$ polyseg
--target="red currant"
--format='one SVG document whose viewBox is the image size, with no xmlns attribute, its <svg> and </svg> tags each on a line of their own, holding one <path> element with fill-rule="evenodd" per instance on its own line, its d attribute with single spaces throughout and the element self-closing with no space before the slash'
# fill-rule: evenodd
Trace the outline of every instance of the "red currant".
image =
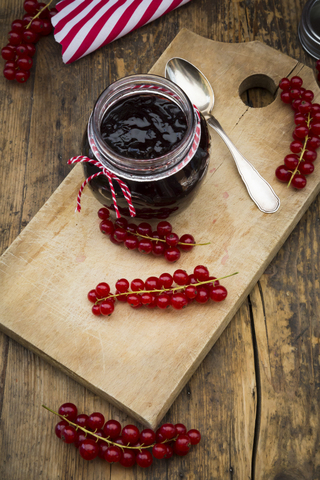
<svg viewBox="0 0 320 480">
<path fill-rule="evenodd" d="M 22 39 L 22 34 L 19 33 L 15 31 L 10 31 L 8 35 L 9 44 L 12 45 L 18 45 L 21 43 Z"/>
<path fill-rule="evenodd" d="M 104 433 L 106 436 L 106 438 L 110 437 L 111 440 L 113 440 L 120 436 L 121 429 L 121 425 L 118 421 L 111 419 L 106 422 L 103 429 Z"/>
<path fill-rule="evenodd" d="M 1 53 L 3 59 L 6 60 L 14 60 L 15 58 L 16 52 L 16 48 L 12 45 L 8 44 L 8 45 L 2 48 Z"/>
<path fill-rule="evenodd" d="M 308 175 L 314 172 L 314 167 L 313 163 L 305 161 L 304 161 L 300 163 L 299 168 L 300 173 L 304 175 Z"/>
<path fill-rule="evenodd" d="M 315 161 L 317 157 L 317 153 L 315 151 L 311 150 L 306 150 L 303 155 L 303 159 L 309 162 L 313 162 Z"/>
<path fill-rule="evenodd" d="M 310 90 L 305 90 L 302 95 L 302 99 L 308 101 L 308 102 L 312 102 L 312 101 L 314 97 L 314 93 Z"/>
<path fill-rule="evenodd" d="M 313 135 L 319 136 L 320 134 L 320 121 L 318 122 L 317 123 L 312 121 L 310 125 L 310 130 Z"/>
<path fill-rule="evenodd" d="M 292 98 L 289 91 L 285 90 L 287 91 L 282 91 L 280 95 L 280 97 L 283 103 L 288 104 L 290 104 L 292 102 Z"/>
<path fill-rule="evenodd" d="M 65 427 L 69 425 L 67 421 L 63 420 L 62 419 L 55 427 L 55 433 L 58 438 L 61 439 L 62 432 Z"/>
<path fill-rule="evenodd" d="M 291 87 L 296 88 L 300 88 L 302 86 L 303 82 L 303 81 L 300 77 L 296 76 L 292 77 L 290 81 L 291 83 Z"/>
<path fill-rule="evenodd" d="M 185 270 L 179 269 L 175 271 L 173 275 L 173 279 L 176 284 L 180 286 L 185 285 L 188 283 L 189 276 Z"/>
<path fill-rule="evenodd" d="M 22 34 L 22 38 L 25 43 L 32 43 L 34 44 L 38 42 L 39 38 L 40 38 L 38 34 L 30 30 L 25 30 Z"/>
<path fill-rule="evenodd" d="M 65 443 L 70 444 L 76 442 L 78 438 L 78 434 L 76 430 L 73 426 L 69 425 L 68 425 L 64 427 L 61 432 L 61 438 Z"/>
<path fill-rule="evenodd" d="M 115 463 L 120 461 L 122 457 L 122 452 L 120 448 L 112 445 L 112 446 L 107 447 L 107 448 L 104 455 L 104 459 L 109 463 Z"/>
<path fill-rule="evenodd" d="M 15 69 L 11 67 L 5 67 L 3 71 L 3 74 L 6 79 L 11 81 L 15 79 L 16 73 Z"/>
<path fill-rule="evenodd" d="M 146 222 L 143 222 L 139 224 L 137 228 L 137 234 L 138 234 L 145 236 L 149 236 L 150 237 L 152 233 L 152 229 L 150 224 Z"/>
<path fill-rule="evenodd" d="M 179 243 L 179 247 L 181 250 L 186 252 L 191 250 L 194 246 L 195 242 L 195 240 L 193 236 L 189 234 L 184 234 L 180 239 Z"/>
<path fill-rule="evenodd" d="M 179 249 L 176 247 L 170 247 L 165 251 L 164 255 L 167 261 L 172 262 L 178 261 L 181 255 Z"/>
<path fill-rule="evenodd" d="M 288 154 L 284 159 L 284 163 L 288 170 L 294 170 L 297 166 L 299 162 L 299 157 L 295 154 Z M 286 176 L 285 177 L 286 179 Z"/>
<path fill-rule="evenodd" d="M 213 301 L 218 302 L 220 302 L 224 300 L 227 296 L 227 292 L 226 288 L 221 285 L 219 285 L 211 288 L 210 293 L 210 297 Z"/>
<path fill-rule="evenodd" d="M 179 423 L 175 425 L 176 433 L 179 434 L 186 434 L 187 432 L 186 426 L 183 424 L 182 424 Z"/>
<path fill-rule="evenodd" d="M 102 414 L 99 412 L 93 412 L 88 418 L 87 423 L 88 427 L 92 430 L 100 429 L 103 427 L 105 420 L 103 414 Z"/>
<path fill-rule="evenodd" d="M 53 28 L 50 20 L 47 19 L 43 19 L 43 28 L 41 33 L 43 36 L 47 36 L 48 35 L 52 32 Z M 41 14 L 40 17 L 41 19 Z"/>
<path fill-rule="evenodd" d="M 209 273 L 208 268 L 202 265 L 199 265 L 194 268 L 194 275 L 196 279 L 200 282 L 205 281 L 209 279 Z"/>
<path fill-rule="evenodd" d="M 161 459 L 164 458 L 167 452 L 167 448 L 165 444 L 160 444 L 158 443 L 153 446 L 152 451 L 153 456 L 157 459 Z"/>
<path fill-rule="evenodd" d="M 292 153 L 300 153 L 303 147 L 303 143 L 300 141 L 293 141 L 290 145 L 290 149 Z"/>
<path fill-rule="evenodd" d="M 310 150 L 317 150 L 320 146 L 320 138 L 315 135 L 310 137 L 309 138 L 307 142 L 306 147 L 306 148 Z"/>
<path fill-rule="evenodd" d="M 169 222 L 165 221 L 160 221 L 157 226 L 157 230 L 158 234 L 162 237 L 164 237 L 172 232 L 172 226 Z"/>
<path fill-rule="evenodd" d="M 138 238 L 132 235 L 128 234 L 127 237 L 124 242 L 125 247 L 130 250 L 134 250 L 138 248 L 139 244 L 139 242 Z"/>
<path fill-rule="evenodd" d="M 164 292 L 156 297 L 156 303 L 159 309 L 164 309 L 170 306 L 171 304 L 171 296 Z"/>
<path fill-rule="evenodd" d="M 23 26 L 23 21 L 19 19 L 17 19 L 13 21 L 11 25 L 11 31 L 15 31 L 19 33 L 22 33 L 24 25 Z"/>
<path fill-rule="evenodd" d="M 113 302 L 109 301 L 105 301 L 100 304 L 100 313 L 105 316 L 108 316 L 112 314 L 115 308 Z"/>
<path fill-rule="evenodd" d="M 30 26 L 30 30 L 38 34 L 42 34 L 42 33 L 44 26 L 43 20 L 39 19 L 41 18 L 36 18 L 34 19 L 33 19 Z"/>
<path fill-rule="evenodd" d="M 153 244 L 151 240 L 145 238 L 141 238 L 139 241 L 138 248 L 139 252 L 145 254 L 149 254 L 152 252 L 153 248 Z"/>
<path fill-rule="evenodd" d="M 100 282 L 96 287 L 96 292 L 97 298 L 105 298 L 109 295 L 110 291 L 110 287 L 108 283 L 104 282 Z"/>
<path fill-rule="evenodd" d="M 76 418 L 74 422 L 75 423 L 80 426 L 84 428 L 86 428 L 88 425 L 88 415 L 84 414 L 79 414 Z"/>
<path fill-rule="evenodd" d="M 291 182 L 291 185 L 295 188 L 299 190 L 304 188 L 306 186 L 307 182 L 306 178 L 301 174 L 295 174 Z"/>
<path fill-rule="evenodd" d="M 169 245 L 170 247 L 174 247 L 179 244 L 179 239 L 178 235 L 172 232 L 168 236 L 167 234 L 165 238 L 167 245 Z"/>
<path fill-rule="evenodd" d="M 127 295 L 127 302 L 131 307 L 136 308 L 140 306 L 141 304 L 141 299 L 139 295 L 137 294 L 131 294 Z"/>
<path fill-rule="evenodd" d="M 160 286 L 166 288 L 164 289 L 168 289 L 172 286 L 173 282 L 173 278 L 171 274 L 167 273 L 164 273 L 159 276 L 159 278 Z"/>
<path fill-rule="evenodd" d="M 33 15 L 34 15 L 37 13 L 38 9 L 38 4 L 37 0 L 25 0 L 23 6 L 24 10 L 29 13 Z"/>
<path fill-rule="evenodd" d="M 180 454 L 184 454 L 189 452 L 191 443 L 189 436 L 186 434 L 180 434 L 175 442 L 174 449 L 176 453 Z"/>
<path fill-rule="evenodd" d="M 289 90 L 291 87 L 291 83 L 289 79 L 287 78 L 282 78 L 279 83 L 279 85 L 280 89 L 286 91 L 284 90 Z"/>
<path fill-rule="evenodd" d="M 98 216 L 101 220 L 105 220 L 109 218 L 110 213 L 108 209 L 103 207 L 98 210 Z"/>
<path fill-rule="evenodd" d="M 195 429 L 192 429 L 188 431 L 187 434 L 188 435 L 190 439 L 190 443 L 193 445 L 195 445 L 199 443 L 201 439 L 201 435 L 199 431 Z"/>
<path fill-rule="evenodd" d="M 123 450 L 122 456 L 119 463 L 123 466 L 129 468 L 134 466 L 136 462 L 136 458 L 135 453 L 131 450 L 125 450 L 124 452 Z"/>
<path fill-rule="evenodd" d="M 206 303 L 209 299 L 209 293 L 207 289 L 203 286 L 199 286 L 198 288 L 197 286 L 197 294 L 195 298 L 196 302 L 202 304 Z"/>
<path fill-rule="evenodd" d="M 97 301 L 97 297 L 95 289 L 88 291 L 88 299 L 90 302 L 95 303 Z"/>
<path fill-rule="evenodd" d="M 131 281 L 131 285 L 130 287 L 132 291 L 139 291 L 144 290 L 145 286 L 144 282 L 140 279 L 138 278 Z"/>
<path fill-rule="evenodd" d="M 65 403 L 60 406 L 58 411 L 59 415 L 66 417 L 66 418 L 72 422 L 76 419 L 78 413 L 76 405 L 72 404 L 74 403 L 66 402 L 68 403 Z"/>
<path fill-rule="evenodd" d="M 82 458 L 86 460 L 92 460 L 98 456 L 99 451 L 99 447 L 97 443 L 92 439 L 84 439 L 86 440 L 82 441 L 79 447 L 79 452 Z"/>
<path fill-rule="evenodd" d="M 27 55 L 25 55 L 18 58 L 17 63 L 17 65 L 21 70 L 26 71 L 30 70 L 33 64 L 33 62 L 32 58 Z"/>
<path fill-rule="evenodd" d="M 148 290 L 157 290 L 161 288 L 161 284 L 158 277 L 152 276 L 150 277 L 148 277 L 145 282 L 145 289 Z"/>
<path fill-rule="evenodd" d="M 92 308 L 92 313 L 96 316 L 100 316 L 101 312 L 100 311 L 100 306 L 98 305 L 93 305 Z"/>
<path fill-rule="evenodd" d="M 156 436 L 154 431 L 151 429 L 148 428 L 143 430 L 142 431 L 140 434 L 140 440 L 141 444 L 143 444 L 147 446 L 152 445 L 155 441 Z"/>
<path fill-rule="evenodd" d="M 166 423 L 161 426 L 159 431 L 163 436 L 165 439 L 170 440 L 174 438 L 177 434 L 177 433 L 176 429 L 174 425 L 170 423 Z"/>
<path fill-rule="evenodd" d="M 131 445 L 137 443 L 139 439 L 140 434 L 139 430 L 136 426 L 132 425 L 127 425 L 123 428 L 122 432 L 122 436 L 125 442 L 128 444 L 130 443 Z"/>
</svg>

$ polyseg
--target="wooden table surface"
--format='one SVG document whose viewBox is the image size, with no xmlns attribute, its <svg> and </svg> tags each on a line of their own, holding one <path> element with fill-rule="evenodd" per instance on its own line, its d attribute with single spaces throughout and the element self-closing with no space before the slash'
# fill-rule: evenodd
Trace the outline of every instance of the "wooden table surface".
<svg viewBox="0 0 320 480">
<path fill-rule="evenodd" d="M 107 418 L 116 418 L 123 424 L 134 421 L 4 334 L 0 334 L 0 479 L 5 480 L 56 480 L 143 479 L 320 480 L 320 327 L 319 323 L 320 297 L 319 269 L 320 229 L 319 214 L 320 202 L 317 198 L 282 247 L 227 328 L 169 410 L 163 421 L 185 424 L 202 432 L 202 442 L 185 457 L 157 461 L 148 469 L 134 468 L 128 469 L 99 460 L 88 462 L 82 460 L 75 448 L 58 440 L 53 432 L 56 418 L 41 407 L 43 403 L 54 409 L 66 401 L 74 402 L 82 412 L 101 411 Z M 296 35 L 304 0 L 193 0 L 185 6 L 70 65 L 64 65 L 61 58 L 61 48 L 50 35 L 39 42 L 30 78 L 25 85 L 0 79 L 1 139 L 0 252 L 4 251 L 24 228 L 69 172 L 67 159 L 78 153 L 83 130 L 95 100 L 109 83 L 125 75 L 148 71 L 183 26 L 210 39 L 225 42 L 243 42 L 258 40 L 314 68 L 315 62 L 302 48 Z M 23 15 L 22 0 L 1 0 L 1 46 L 6 44 L 11 22 Z M 243 97 L 254 106 L 262 105 L 268 95 L 256 89 Z"/>
</svg>

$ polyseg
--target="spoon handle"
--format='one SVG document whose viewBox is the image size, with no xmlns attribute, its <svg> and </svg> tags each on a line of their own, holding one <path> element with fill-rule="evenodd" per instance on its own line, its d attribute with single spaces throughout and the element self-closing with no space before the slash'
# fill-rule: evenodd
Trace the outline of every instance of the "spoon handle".
<svg viewBox="0 0 320 480">
<path fill-rule="evenodd" d="M 229 149 L 233 157 L 240 175 L 244 183 L 251 198 L 260 210 L 265 213 L 274 213 L 280 208 L 280 200 L 272 188 L 268 183 L 258 172 L 253 166 L 237 149 L 229 138 L 216 118 L 211 115 L 207 115 L 206 119 L 208 123 L 220 136 L 222 138 Z"/>
</svg>

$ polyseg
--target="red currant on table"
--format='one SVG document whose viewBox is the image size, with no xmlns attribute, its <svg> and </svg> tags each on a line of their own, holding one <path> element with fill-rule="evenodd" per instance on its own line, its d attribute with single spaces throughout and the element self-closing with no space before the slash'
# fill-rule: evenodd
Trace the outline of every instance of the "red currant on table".
<svg viewBox="0 0 320 480">
<path fill-rule="evenodd" d="M 98 455 L 99 451 L 99 447 L 95 440 L 91 439 L 86 439 L 80 444 L 79 448 L 79 452 L 82 458 L 89 461 L 95 459 Z"/>
<path fill-rule="evenodd" d="M 77 415 L 77 408 L 74 404 L 70 403 L 63 403 L 65 404 L 61 405 L 58 411 L 59 415 L 60 415 L 67 418 L 68 420 L 73 421 L 76 419 Z"/>
<path fill-rule="evenodd" d="M 99 411 L 89 416 L 85 414 L 77 415 L 73 422 L 69 419 L 60 421 L 55 427 L 55 435 L 67 444 L 73 443 L 79 451 L 81 457 L 86 460 L 92 460 L 98 456 L 110 463 L 118 463 L 127 468 L 137 465 L 143 468 L 149 467 L 153 462 L 153 457 L 159 460 L 170 457 L 175 453 L 180 456 L 186 455 L 192 446 L 198 444 L 202 438 L 199 431 L 195 429 L 190 429 L 187 434 L 187 429 L 184 424 L 180 423 L 175 424 L 165 423 L 155 432 L 150 428 L 145 429 L 140 433 L 138 428 L 133 425 L 127 425 L 121 430 L 121 426 L 118 421 L 111 419 L 104 424 L 103 429 L 97 428 L 105 418 Z M 77 412 L 77 407 L 71 403 L 65 403 L 59 408 L 58 412 Z M 44 406 L 49 411 L 59 416 L 61 413 L 56 412 Z M 88 428 L 94 429 L 92 432 Z"/>
</svg>

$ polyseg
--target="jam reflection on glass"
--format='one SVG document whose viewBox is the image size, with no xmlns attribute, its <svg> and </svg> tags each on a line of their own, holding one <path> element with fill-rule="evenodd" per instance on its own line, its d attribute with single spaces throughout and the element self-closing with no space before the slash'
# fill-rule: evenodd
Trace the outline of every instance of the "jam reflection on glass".
<svg viewBox="0 0 320 480">
<path fill-rule="evenodd" d="M 133 96 L 118 102 L 106 112 L 101 123 L 101 136 L 112 150 L 124 157 L 132 159 L 133 166 L 135 159 L 155 159 L 169 153 L 183 141 L 183 135 L 187 128 L 185 115 L 176 103 L 158 95 L 142 94 Z M 146 181 L 131 180 L 126 176 L 122 177 L 131 192 L 133 204 L 136 210 L 136 218 L 147 219 L 155 218 L 160 219 L 167 218 L 174 213 L 179 213 L 191 203 L 207 171 L 209 160 L 210 139 L 206 122 L 201 115 L 201 136 L 198 148 L 191 161 L 179 171 L 162 179 L 148 181 L 148 172 L 145 173 Z M 110 210 L 114 210 L 108 179 L 103 174 L 88 182 L 96 198 Z M 117 182 L 112 182 L 115 189 L 119 211 L 122 216 L 130 217 L 128 205 Z M 86 162 L 83 166 L 86 178 L 100 171 L 96 166 Z M 84 137 L 83 154 L 94 159 L 94 155 L 89 146 L 87 132 Z"/>
</svg>

